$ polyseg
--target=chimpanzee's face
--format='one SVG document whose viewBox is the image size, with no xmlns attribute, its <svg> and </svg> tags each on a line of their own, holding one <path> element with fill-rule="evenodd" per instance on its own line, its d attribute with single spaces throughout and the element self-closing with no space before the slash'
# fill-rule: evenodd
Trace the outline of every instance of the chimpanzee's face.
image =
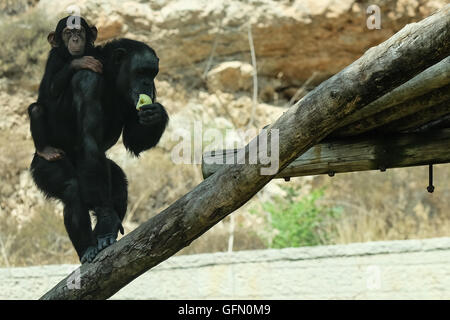
<svg viewBox="0 0 450 320">
<path fill-rule="evenodd" d="M 122 94 L 127 97 L 128 102 L 134 105 L 138 102 L 139 96 L 141 94 L 145 94 L 151 97 L 154 102 L 156 96 L 154 80 L 159 70 L 159 59 L 154 53 L 148 50 L 143 50 L 135 53 L 130 56 L 127 56 L 122 63 L 118 78 L 118 87 L 122 90 Z"/>
<path fill-rule="evenodd" d="M 86 41 L 86 30 L 81 26 L 78 28 L 73 28 L 65 27 L 62 33 L 62 37 L 64 44 L 72 56 L 81 56 L 84 54 Z"/>
</svg>

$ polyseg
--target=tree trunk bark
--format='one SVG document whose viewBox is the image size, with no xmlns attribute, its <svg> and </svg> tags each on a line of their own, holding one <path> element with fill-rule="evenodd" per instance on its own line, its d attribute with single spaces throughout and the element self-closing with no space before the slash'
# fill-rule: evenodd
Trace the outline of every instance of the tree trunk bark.
<svg viewBox="0 0 450 320">
<path fill-rule="evenodd" d="M 99 254 L 93 263 L 85 264 L 72 275 L 62 281 L 42 297 L 42 299 L 106 299 L 143 273 L 168 258 L 200 236 L 218 222 L 246 202 L 276 175 L 262 175 L 260 170 L 265 165 L 258 164 L 245 166 L 235 165 L 219 170 L 169 207 Z M 369 50 L 358 60 L 319 86 L 286 112 L 269 128 L 269 138 L 277 135 L 275 129 L 279 130 L 279 164 L 282 169 L 331 132 L 348 116 L 414 76 L 448 56 L 450 52 L 450 4 L 439 11 L 418 23 L 408 25 L 385 42 Z M 72 285 L 70 281 L 74 277 L 80 280 L 80 287 Z M 246 154 L 250 150 L 246 146 Z"/>
</svg>

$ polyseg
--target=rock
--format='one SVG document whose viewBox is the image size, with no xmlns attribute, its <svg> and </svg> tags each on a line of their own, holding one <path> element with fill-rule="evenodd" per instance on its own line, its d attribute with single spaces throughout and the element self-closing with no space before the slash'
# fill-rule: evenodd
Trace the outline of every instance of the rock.
<svg viewBox="0 0 450 320">
<path fill-rule="evenodd" d="M 220 64 L 207 73 L 207 86 L 209 91 L 214 92 L 219 90 L 221 91 L 228 92 L 245 91 L 250 89 L 252 85 L 253 68 L 250 64 L 237 61 L 232 61 L 226 62 Z"/>
<path fill-rule="evenodd" d="M 101 16 L 97 21 L 96 25 L 98 29 L 98 41 L 100 41 L 118 37 L 122 35 L 127 29 L 123 22 L 123 19 L 119 16 L 113 15 L 115 16 Z"/>
<path fill-rule="evenodd" d="M 261 0 L 256 3 L 251 0 L 232 0 L 224 2 L 201 0 L 161 0 L 144 3 L 136 1 L 110 0 L 83 0 L 77 2 L 81 13 L 103 30 L 102 40 L 121 35 L 146 42 L 154 48 L 160 58 L 161 73 L 177 79 L 197 77 L 203 73 L 207 62 L 211 56 L 215 64 L 231 60 L 250 62 L 250 49 L 248 41 L 248 23 L 252 23 L 252 36 L 255 49 L 259 77 L 277 78 L 279 74 L 284 75 L 280 78 L 281 84 L 277 89 L 290 86 L 301 86 L 315 71 L 332 75 L 359 58 L 365 51 L 387 39 L 406 24 L 421 20 L 446 4 L 448 0 L 432 0 L 424 1 L 412 0 L 380 1 L 376 4 L 381 8 L 381 30 L 368 30 L 366 23 L 366 8 L 373 3 L 367 0 L 297 0 L 287 1 Z M 55 1 L 51 0 L 40 0 L 38 7 L 45 9 L 50 19 L 56 19 L 72 1 L 68 0 Z M 247 88 L 252 85 L 250 81 L 241 85 Z M 271 96 L 268 90 L 264 96 Z"/>
<path fill-rule="evenodd" d="M 236 128 L 241 128 L 247 126 L 250 120 L 251 111 L 252 107 L 252 102 L 251 97 L 243 96 L 227 104 L 226 107 L 228 111 L 229 116 L 231 117 Z M 278 107 L 263 103 L 258 103 L 255 108 L 255 115 L 254 124 L 256 128 L 261 128 L 275 121 L 286 109 L 281 107 Z"/>
<path fill-rule="evenodd" d="M 216 117 L 218 118 L 214 119 L 214 124 L 216 128 L 221 129 L 230 129 L 234 127 L 232 123 L 227 119 L 223 117 Z"/>
</svg>

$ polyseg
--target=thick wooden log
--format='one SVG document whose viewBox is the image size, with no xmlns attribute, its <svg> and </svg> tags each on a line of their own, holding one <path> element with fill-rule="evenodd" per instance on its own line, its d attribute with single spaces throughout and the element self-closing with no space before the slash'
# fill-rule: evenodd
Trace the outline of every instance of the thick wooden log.
<svg viewBox="0 0 450 320">
<path fill-rule="evenodd" d="M 365 138 L 353 138 L 321 143 L 314 146 L 291 163 L 283 170 L 277 174 L 275 178 L 285 178 L 310 175 L 329 174 L 370 170 L 384 170 L 390 168 L 397 168 L 450 162 L 450 128 L 441 130 L 421 133 L 398 134 L 387 137 Z M 213 154 L 205 153 L 202 165 L 202 171 L 205 179 L 224 166 L 228 166 L 236 156 L 238 149 L 217 151 Z M 224 164 L 215 164 L 219 162 Z"/>
<path fill-rule="evenodd" d="M 413 114 L 409 116 L 398 120 L 381 127 L 376 130 L 382 133 L 396 132 L 411 131 L 433 121 L 437 121 L 442 118 L 446 117 L 450 112 L 450 99 L 438 105 L 434 106 L 431 108 L 427 108 L 419 112 Z"/>
<path fill-rule="evenodd" d="M 343 127 L 362 119 L 367 118 L 393 106 L 401 104 L 408 105 L 408 101 L 411 101 L 432 91 L 447 86 L 450 82 L 450 57 L 446 57 L 438 63 L 432 66 L 398 87 L 351 115 L 340 124 L 339 127 Z"/>
<path fill-rule="evenodd" d="M 406 132 L 421 132 L 446 128 L 450 128 L 450 113 L 446 115 L 445 115 L 438 119 L 433 120 L 421 125 L 418 127 L 414 127 L 414 129 L 407 129 L 403 131 Z"/>
<path fill-rule="evenodd" d="M 253 165 L 241 166 L 237 165 L 221 169 L 163 211 L 140 226 L 115 244 L 102 251 L 93 262 L 82 266 L 44 295 L 41 299 L 103 299 L 108 298 L 141 274 L 168 258 L 193 241 L 222 219 L 245 203 L 273 178 L 273 175 L 262 175 L 261 170 L 266 165 Z M 418 23 L 408 25 L 382 44 L 367 51 L 362 57 L 306 95 L 300 102 L 292 107 L 269 127 L 269 139 L 279 133 L 279 163 L 281 170 L 295 159 L 330 133 L 348 116 L 442 59 L 450 54 L 450 4 L 439 11 Z M 80 287 L 71 284 L 72 279 L 79 280 Z M 246 147 L 247 156 L 250 150 Z"/>
<path fill-rule="evenodd" d="M 360 135 L 361 134 L 386 125 L 400 119 L 413 117 L 415 113 L 432 115 L 433 114 L 432 110 L 437 106 L 450 100 L 450 85 L 449 85 L 430 92 L 413 100 L 409 100 L 403 103 L 398 104 L 366 118 L 359 120 L 339 129 L 330 135 L 334 137 L 344 137 Z M 440 115 L 436 114 L 436 118 Z M 394 131 L 399 131 L 394 128 Z M 428 119 L 429 121 L 433 119 Z"/>
</svg>

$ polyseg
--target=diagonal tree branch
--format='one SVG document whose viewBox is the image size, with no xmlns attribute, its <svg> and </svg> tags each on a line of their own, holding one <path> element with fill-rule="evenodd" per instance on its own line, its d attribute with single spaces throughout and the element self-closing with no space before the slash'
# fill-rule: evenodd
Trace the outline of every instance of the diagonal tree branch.
<svg viewBox="0 0 450 320">
<path fill-rule="evenodd" d="M 279 162 L 281 170 L 299 156 L 334 130 L 348 116 L 447 56 L 450 54 L 450 4 L 436 13 L 418 23 L 408 25 L 385 42 L 369 50 L 358 60 L 319 86 L 286 112 L 268 128 L 270 137 L 274 129 L 279 129 Z M 62 280 L 59 284 L 44 295 L 41 299 L 106 299 L 143 273 L 171 256 L 197 238 L 222 219 L 245 203 L 274 177 L 260 174 L 260 170 L 264 165 L 234 165 L 220 170 L 202 182 L 195 188 L 162 212 L 145 223 L 123 238 L 117 243 L 101 252 L 93 263 L 83 265 L 73 273 L 81 279 L 80 289 L 71 289 L 70 277 Z M 246 152 L 250 151 L 247 145 Z"/>
</svg>

